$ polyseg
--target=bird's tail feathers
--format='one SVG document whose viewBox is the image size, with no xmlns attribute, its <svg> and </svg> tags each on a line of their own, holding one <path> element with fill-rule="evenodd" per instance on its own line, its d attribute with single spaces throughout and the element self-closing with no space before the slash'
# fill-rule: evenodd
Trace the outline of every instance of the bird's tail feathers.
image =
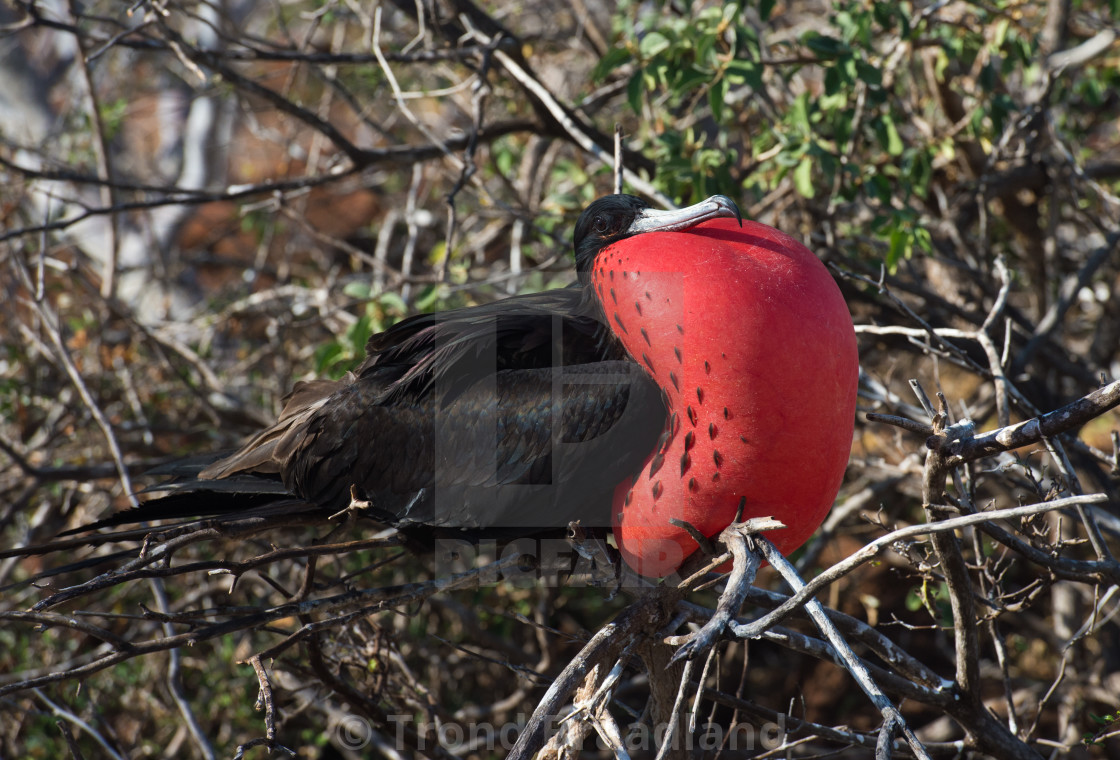
<svg viewBox="0 0 1120 760">
<path fill-rule="evenodd" d="M 131 509 L 121 511 L 106 518 L 60 533 L 59 537 L 124 525 L 132 525 L 158 520 L 178 520 L 186 522 L 227 515 L 239 517 L 262 513 L 288 514 L 315 511 L 316 507 L 290 494 L 279 480 L 247 475 L 218 480 L 210 480 L 195 478 L 174 480 L 144 489 L 143 493 L 162 493 L 166 495 L 145 501 Z"/>
</svg>

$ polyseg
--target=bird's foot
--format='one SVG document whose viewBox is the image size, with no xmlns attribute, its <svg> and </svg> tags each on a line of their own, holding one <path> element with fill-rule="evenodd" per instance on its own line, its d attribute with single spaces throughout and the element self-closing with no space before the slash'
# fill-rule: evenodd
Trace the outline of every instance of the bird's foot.
<svg viewBox="0 0 1120 760">
<path fill-rule="evenodd" d="M 721 595 L 714 614 L 704 626 L 687 637 L 672 658 L 671 662 L 697 658 L 714 646 L 742 606 L 748 591 L 762 562 L 762 558 L 752 545 L 750 538 L 753 534 L 784 527 L 783 523 L 770 517 L 748 519 L 744 522 L 733 522 L 720 535 L 720 542 L 726 546 L 732 555 L 732 570 L 728 577 L 726 587 Z"/>
<path fill-rule="evenodd" d="M 621 587 L 625 567 L 618 552 L 602 537 L 589 532 L 577 520 L 568 524 L 567 540 L 578 556 L 574 564 L 573 575 L 586 568 L 590 585 L 597 587 L 610 587 L 609 599 L 613 599 Z"/>
<path fill-rule="evenodd" d="M 363 511 L 373 507 L 372 501 L 361 499 L 356 485 L 351 485 L 350 489 L 351 501 L 344 509 L 331 515 L 329 519 L 333 520 L 343 516 L 349 517 L 354 516 Z"/>
</svg>

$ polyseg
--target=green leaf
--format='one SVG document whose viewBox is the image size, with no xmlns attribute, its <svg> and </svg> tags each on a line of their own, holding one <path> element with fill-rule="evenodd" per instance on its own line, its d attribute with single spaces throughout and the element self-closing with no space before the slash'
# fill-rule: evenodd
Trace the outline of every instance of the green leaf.
<svg viewBox="0 0 1120 760">
<path fill-rule="evenodd" d="M 815 195 L 815 188 L 812 181 L 812 160 L 807 154 L 801 160 L 793 172 L 793 176 L 795 188 L 799 194 L 806 198 L 813 198 Z"/>
<path fill-rule="evenodd" d="M 726 78 L 722 78 L 713 83 L 708 92 L 709 100 L 712 116 L 715 121 L 720 122 L 728 90 L 728 82 Z"/>
<path fill-rule="evenodd" d="M 912 251 L 912 239 L 901 226 L 896 226 L 891 229 L 889 240 L 889 248 L 885 263 L 892 274 L 896 271 L 898 262 L 904 258 L 909 258 Z"/>
<path fill-rule="evenodd" d="M 513 151 L 503 146 L 495 151 L 495 163 L 500 174 L 504 176 L 509 176 L 513 173 L 514 158 Z"/>
<path fill-rule="evenodd" d="M 790 125 L 803 134 L 807 135 L 811 133 L 811 128 L 808 113 L 808 103 L 806 94 L 802 94 L 795 99 L 791 105 L 789 113 Z"/>
<path fill-rule="evenodd" d="M 694 22 L 696 26 L 706 31 L 714 29 L 723 19 L 724 15 L 724 9 L 720 6 L 710 6 L 701 10 Z"/>
<path fill-rule="evenodd" d="M 672 90 L 688 97 L 692 97 L 695 90 L 712 80 L 713 77 L 710 71 L 705 71 L 695 67 L 690 66 L 677 72 L 678 78 L 674 81 Z"/>
<path fill-rule="evenodd" d="M 642 110 L 643 80 L 643 72 L 638 70 L 630 79 L 627 86 L 627 98 L 628 104 L 635 114 L 641 114 Z"/>
<path fill-rule="evenodd" d="M 832 154 L 827 152 L 821 151 L 814 156 L 816 167 L 820 175 L 824 176 L 824 184 L 827 186 L 832 186 L 836 173 L 840 169 L 840 164 Z"/>
<path fill-rule="evenodd" d="M 893 189 L 890 182 L 880 174 L 876 174 L 866 181 L 866 186 L 871 195 L 877 199 L 884 205 L 889 205 L 893 197 Z"/>
<path fill-rule="evenodd" d="M 992 47 L 997 50 L 1003 46 L 1010 26 L 1010 19 L 1005 17 L 999 19 L 996 23 L 992 43 Z"/>
<path fill-rule="evenodd" d="M 695 61 L 696 65 L 704 67 L 710 76 L 710 72 L 718 68 L 720 52 L 716 45 L 716 40 L 713 36 L 705 35 L 697 41 L 695 49 Z"/>
<path fill-rule="evenodd" d="M 372 322 L 368 314 L 361 317 L 346 330 L 346 337 L 352 348 L 352 355 L 360 355 L 370 337 L 373 333 Z"/>
<path fill-rule="evenodd" d="M 620 45 L 609 50 L 598 63 L 595 67 L 592 73 L 592 80 L 596 82 L 600 82 L 614 70 L 631 60 L 632 56 L 630 49 Z"/>
<path fill-rule="evenodd" d="M 444 289 L 440 286 L 432 284 L 427 286 L 418 294 L 414 300 L 415 307 L 420 311 L 429 311 L 435 307 L 437 303 L 444 294 Z"/>
<path fill-rule="evenodd" d="M 914 244 L 924 252 L 928 254 L 933 252 L 932 237 L 930 231 L 925 227 L 919 226 L 914 228 L 913 233 L 913 238 Z"/>
<path fill-rule="evenodd" d="M 446 244 L 446 240 L 440 240 L 433 245 L 426 255 L 426 259 L 429 264 L 435 265 L 444 258 L 447 249 Z"/>
<path fill-rule="evenodd" d="M 846 90 L 833 94 L 827 94 L 820 97 L 817 102 L 819 107 L 822 112 L 838 112 L 846 109 L 848 102 L 848 91 Z M 850 112 L 844 121 L 849 127 L 851 123 Z M 846 134 L 835 136 L 838 138 L 846 138 Z"/>
<path fill-rule="evenodd" d="M 905 605 L 908 610 L 914 613 L 923 607 L 923 601 L 920 589 L 917 586 L 909 590 L 905 599 Z"/>
<path fill-rule="evenodd" d="M 881 119 L 885 136 L 886 145 L 884 146 L 890 156 L 898 156 L 902 154 L 904 147 L 902 140 L 893 121 L 888 114 L 884 114 Z"/>
<path fill-rule="evenodd" d="M 639 53 L 643 59 L 649 59 L 654 57 L 665 50 L 670 47 L 670 42 L 661 32 L 652 31 L 645 35 L 639 43 Z"/>
<path fill-rule="evenodd" d="M 315 364 L 317 373 L 324 374 L 339 361 L 343 352 L 343 346 L 339 343 L 333 342 L 322 345 L 315 353 Z"/>
<path fill-rule="evenodd" d="M 818 57 L 828 59 L 849 55 L 851 51 L 850 46 L 841 40 L 827 35 L 811 32 L 804 37 L 803 41 Z"/>
<path fill-rule="evenodd" d="M 754 60 L 744 59 L 736 59 L 727 64 L 725 71 L 725 75 L 731 84 L 747 84 L 756 89 L 761 89 L 761 74 L 758 66 Z"/>
<path fill-rule="evenodd" d="M 402 297 L 396 292 L 388 291 L 378 296 L 378 301 L 385 312 L 394 312 L 403 316 L 407 311 L 407 305 Z"/>
<path fill-rule="evenodd" d="M 862 60 L 854 60 L 854 68 L 859 79 L 871 87 L 878 88 L 882 86 L 882 73 L 881 69 Z"/>
<path fill-rule="evenodd" d="M 942 50 L 937 50 L 935 54 L 934 74 L 937 82 L 942 83 L 946 81 L 946 73 L 949 66 L 950 60 L 949 56 Z"/>
<path fill-rule="evenodd" d="M 371 288 L 369 282 L 356 281 L 352 281 L 345 284 L 343 288 L 343 294 L 351 298 L 362 300 L 370 298 L 371 294 Z"/>
<path fill-rule="evenodd" d="M 901 166 L 904 176 L 909 180 L 911 193 L 923 197 L 928 191 L 933 174 L 932 167 L 932 158 L 938 148 L 934 146 L 921 150 L 910 150 L 904 152 Z"/>
</svg>

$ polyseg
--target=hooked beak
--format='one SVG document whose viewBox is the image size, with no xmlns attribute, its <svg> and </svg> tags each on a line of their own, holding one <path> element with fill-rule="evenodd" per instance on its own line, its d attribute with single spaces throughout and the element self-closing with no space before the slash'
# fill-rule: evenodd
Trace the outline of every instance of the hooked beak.
<svg viewBox="0 0 1120 760">
<path fill-rule="evenodd" d="M 666 210 L 646 209 L 639 213 L 627 230 L 629 236 L 654 231 L 679 231 L 687 229 L 707 220 L 718 218 L 736 218 L 742 227 L 742 216 L 736 204 L 726 196 L 716 195 L 694 205 L 674 210 Z"/>
</svg>

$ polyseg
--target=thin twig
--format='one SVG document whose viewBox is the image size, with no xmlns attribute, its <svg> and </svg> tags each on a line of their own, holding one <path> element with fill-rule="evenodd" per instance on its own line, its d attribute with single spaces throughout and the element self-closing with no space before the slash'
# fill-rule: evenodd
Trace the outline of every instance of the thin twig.
<svg viewBox="0 0 1120 760">
<path fill-rule="evenodd" d="M 816 625 L 840 655 L 846 668 L 883 716 L 884 726 L 880 729 L 890 734 L 897 730 L 902 734 L 910 748 L 920 760 L 930 760 L 927 750 L 909 727 L 902 715 L 872 679 L 865 666 L 854 653 L 824 612 L 823 607 L 817 599 L 809 599 L 804 607 Z M 801 592 L 806 586 L 791 563 L 763 536 L 752 536 L 746 540 L 753 542 L 762 555 L 781 575 L 794 592 Z"/>
<path fill-rule="evenodd" d="M 1094 504 L 1108 502 L 1107 494 L 1092 494 L 1012 508 L 988 511 L 946 519 L 933 523 L 915 525 L 893 531 L 872 541 L 815 577 L 786 601 L 770 613 L 745 626 L 729 625 L 738 637 L 755 638 L 760 632 L 784 619 L 822 589 L 850 573 L 858 567 L 872 559 L 887 547 L 914 537 L 954 531 L 966 527 L 1000 520 L 1013 519 L 1070 507 L 1076 504 Z M 1113 572 L 1120 583 L 1120 568 Z"/>
<path fill-rule="evenodd" d="M 131 478 L 115 433 L 111 424 L 93 397 L 60 334 L 60 327 L 54 317 L 48 313 L 43 303 L 33 299 L 28 301 L 38 317 L 43 328 L 47 333 L 54 348 L 54 352 L 104 436 L 112 458 L 114 462 L 124 495 L 134 506 L 138 503 L 131 482 Z M 12 267 L 29 293 L 35 293 L 35 288 L 30 275 L 18 257 L 14 256 L 9 259 Z"/>
</svg>

